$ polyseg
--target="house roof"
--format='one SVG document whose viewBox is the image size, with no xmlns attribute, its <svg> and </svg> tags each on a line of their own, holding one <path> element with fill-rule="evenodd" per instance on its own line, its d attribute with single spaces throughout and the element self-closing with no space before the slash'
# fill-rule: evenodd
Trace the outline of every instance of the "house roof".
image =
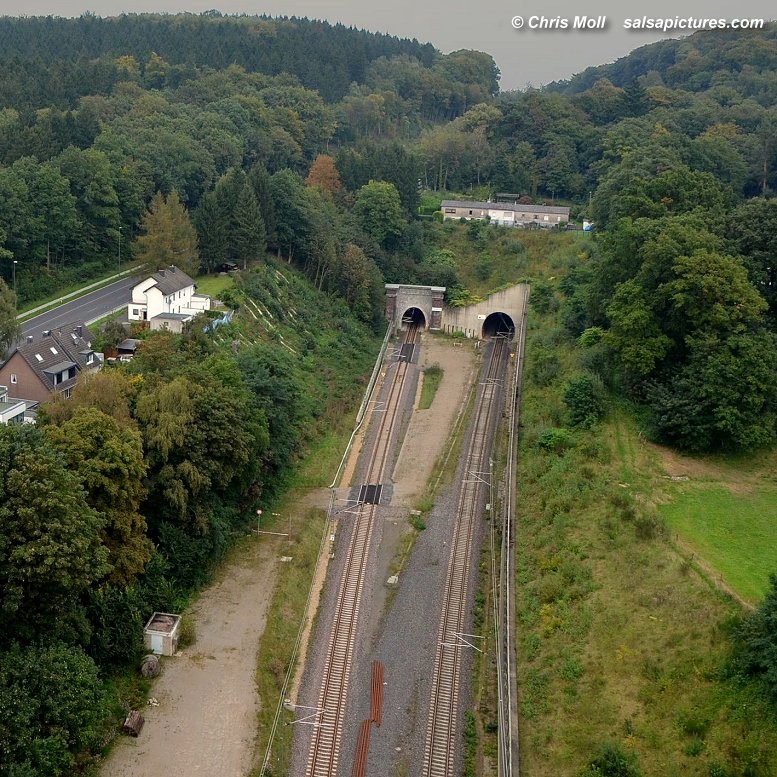
<svg viewBox="0 0 777 777">
<path fill-rule="evenodd" d="M 185 322 L 190 321 L 194 316 L 190 313 L 182 313 L 164 312 L 153 316 L 151 320 L 159 320 L 180 321 Z"/>
<path fill-rule="evenodd" d="M 91 346 L 93 335 L 83 322 L 77 321 L 52 330 L 48 335 L 20 345 L 10 354 L 9 359 L 17 354 L 29 365 L 40 381 L 48 387 L 53 389 L 53 382 L 50 376 L 73 366 L 79 371 L 86 368 L 89 354 L 93 353 Z M 67 384 L 58 384 L 59 387 Z"/>
<path fill-rule="evenodd" d="M 154 273 L 151 277 L 155 282 L 155 286 L 159 289 L 164 296 L 170 295 L 187 287 L 194 286 L 194 280 L 178 268 L 171 266 L 171 267 Z"/>
<path fill-rule="evenodd" d="M 440 207 L 451 207 L 473 209 L 510 211 L 531 212 L 541 214 L 548 214 L 569 215 L 570 208 L 563 206 L 549 206 L 528 204 L 497 202 L 469 201 L 450 200 L 443 200 Z"/>
<path fill-rule="evenodd" d="M 76 362 L 70 361 L 62 361 L 55 364 L 45 367 L 42 371 L 48 374 L 56 374 L 77 366 Z"/>
</svg>

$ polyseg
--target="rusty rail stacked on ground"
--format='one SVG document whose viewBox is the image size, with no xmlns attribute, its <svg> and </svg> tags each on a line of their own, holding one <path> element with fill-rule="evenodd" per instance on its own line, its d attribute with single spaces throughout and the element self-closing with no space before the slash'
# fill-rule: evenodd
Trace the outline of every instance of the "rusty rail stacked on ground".
<svg viewBox="0 0 777 777">
<path fill-rule="evenodd" d="M 474 524 L 479 516 L 483 487 L 488 484 L 488 465 L 494 422 L 497 416 L 505 354 L 510 350 L 506 338 L 498 337 L 490 342 L 490 352 L 479 394 L 464 479 L 460 493 L 438 634 L 438 644 L 436 652 L 422 773 L 424 777 L 450 777 L 454 774 L 458 739 L 457 734 L 459 716 L 458 699 L 462 649 L 468 644 L 467 637 L 463 632 L 466 616 L 468 581 Z"/>
<path fill-rule="evenodd" d="M 370 718 L 362 722 L 359 729 L 352 773 L 352 777 L 365 777 L 367 761 L 369 752 L 369 745 L 371 730 L 371 723 L 375 723 L 376 727 L 380 727 L 382 720 L 382 705 L 384 668 L 382 662 L 374 661 L 372 665 L 372 678 L 371 697 Z"/>
<path fill-rule="evenodd" d="M 362 505 L 355 517 L 355 526 L 349 547 L 334 620 L 331 631 L 327 658 L 318 701 L 319 718 L 313 732 L 305 777 L 333 777 L 337 776 L 344 716 L 359 609 L 376 505 Z M 381 419 L 365 483 L 381 483 L 390 464 L 389 455 L 396 426 L 400 417 L 401 400 L 409 371 L 409 360 L 399 359 L 389 387 L 389 393 Z M 407 330 L 403 345 L 416 344 L 419 335 L 418 326 L 412 325 Z M 365 733 L 365 766 L 369 735 L 369 725 Z"/>
<path fill-rule="evenodd" d="M 381 727 L 382 717 L 382 707 L 384 674 L 384 668 L 382 662 L 374 661 L 372 664 L 372 680 L 371 711 L 370 720 L 375 723 L 377 727 Z"/>
</svg>

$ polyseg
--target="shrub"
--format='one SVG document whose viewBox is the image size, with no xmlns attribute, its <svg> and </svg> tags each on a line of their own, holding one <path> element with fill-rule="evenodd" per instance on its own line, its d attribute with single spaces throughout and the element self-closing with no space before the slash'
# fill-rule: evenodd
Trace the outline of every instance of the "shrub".
<svg viewBox="0 0 777 777">
<path fill-rule="evenodd" d="M 580 777 L 641 777 L 642 773 L 639 768 L 635 756 L 625 751 L 619 743 L 608 743 L 601 746 L 597 755 L 580 773 Z"/>
<path fill-rule="evenodd" d="M 546 429 L 541 432 L 537 439 L 538 446 L 544 450 L 557 453 L 561 453 L 569 448 L 573 446 L 573 438 L 571 432 L 564 428 L 551 427 Z"/>
<path fill-rule="evenodd" d="M 578 340 L 579 345 L 585 348 L 589 348 L 600 342 L 604 336 L 604 331 L 601 327 L 596 326 L 587 328 L 579 337 Z"/>
<path fill-rule="evenodd" d="M 557 355 L 552 351 L 540 345 L 536 345 L 530 352 L 528 368 L 528 376 L 533 383 L 540 387 L 544 387 L 550 384 L 560 375 L 561 369 L 560 361 Z"/>
<path fill-rule="evenodd" d="M 552 285 L 544 281 L 537 281 L 531 285 L 530 299 L 530 303 L 536 311 L 542 314 L 547 313 L 550 309 L 551 302 L 554 296 L 554 290 Z"/>
<path fill-rule="evenodd" d="M 741 673 L 757 678 L 762 682 L 772 703 L 777 707 L 777 574 L 771 574 L 770 579 L 770 588 L 764 599 L 752 614 L 746 618 L 736 632 L 736 637 L 739 643 L 737 662 Z"/>
<path fill-rule="evenodd" d="M 564 401 L 568 408 L 570 420 L 573 425 L 589 428 L 603 416 L 605 408 L 605 389 L 600 380 L 595 376 L 589 373 L 581 373 L 567 382 L 564 392 Z"/>
</svg>

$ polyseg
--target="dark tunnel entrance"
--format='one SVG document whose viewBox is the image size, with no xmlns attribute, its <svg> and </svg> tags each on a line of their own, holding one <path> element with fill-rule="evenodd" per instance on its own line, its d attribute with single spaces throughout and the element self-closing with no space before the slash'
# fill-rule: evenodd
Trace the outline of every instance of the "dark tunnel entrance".
<svg viewBox="0 0 777 777">
<path fill-rule="evenodd" d="M 426 328 L 426 319 L 423 312 L 418 307 L 412 307 L 405 311 L 402 317 L 402 324 L 403 328 L 407 328 L 411 325 L 415 325 L 421 328 Z"/>
<path fill-rule="evenodd" d="M 483 323 L 482 334 L 483 338 L 499 336 L 505 336 L 509 339 L 512 339 L 515 333 L 515 326 L 511 317 L 505 313 L 499 312 L 495 312 L 488 315 Z"/>
</svg>

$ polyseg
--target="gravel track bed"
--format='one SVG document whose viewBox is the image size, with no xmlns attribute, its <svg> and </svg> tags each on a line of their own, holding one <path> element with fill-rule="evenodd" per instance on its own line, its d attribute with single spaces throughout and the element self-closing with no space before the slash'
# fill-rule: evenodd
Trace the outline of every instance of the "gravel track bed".
<svg viewBox="0 0 777 777">
<path fill-rule="evenodd" d="M 407 528 L 408 506 L 383 505 L 377 510 L 370 548 L 369 569 L 363 591 L 337 775 L 351 775 L 359 723 L 370 715 L 371 662 L 376 659 L 385 665 L 385 680 L 382 727 L 372 729 L 367 774 L 385 777 L 408 777 L 421 774 L 442 592 L 445 584 L 460 484 L 465 475 L 462 459 L 452 485 L 439 494 L 425 530 L 420 533 L 402 571 L 389 607 L 386 581 L 396 548 Z M 330 633 L 354 517 L 341 512 L 338 522 L 335 558 L 330 565 L 297 703 L 312 706 L 317 704 Z M 306 769 L 312 728 L 300 724 L 296 733 L 291 766 L 285 774 L 302 777 Z M 472 604 L 477 586 L 477 570 L 487 521 L 476 521 L 471 559 L 467 632 L 472 629 Z M 370 423 L 351 484 L 362 484 L 379 425 Z M 461 710 L 471 709 L 472 651 L 466 651 L 462 665 Z M 416 394 L 417 368 L 403 399 L 401 431 L 406 433 Z M 404 441 L 401 437 L 392 443 L 391 460 L 395 459 Z M 472 369 L 472 352 L 463 353 L 462 369 Z M 340 488 L 337 497 L 346 499 L 352 489 Z M 460 405 L 464 397 L 456 395 L 445 400 Z M 384 400 L 388 385 L 384 382 L 378 400 Z M 465 446 L 470 442 L 471 428 L 466 431 Z M 460 751 L 457 758 L 458 771 L 463 757 Z M 483 491 L 481 502 L 485 504 L 487 492 Z M 463 732 L 463 716 L 457 733 Z M 428 454 L 436 458 L 440 451 Z"/>
</svg>

